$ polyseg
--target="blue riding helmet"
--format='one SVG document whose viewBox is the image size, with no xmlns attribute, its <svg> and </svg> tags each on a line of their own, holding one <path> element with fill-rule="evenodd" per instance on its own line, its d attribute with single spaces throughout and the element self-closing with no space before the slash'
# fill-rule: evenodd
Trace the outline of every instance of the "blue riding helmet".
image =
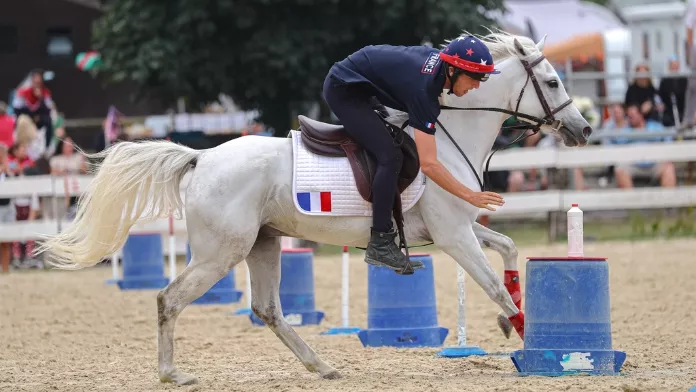
<svg viewBox="0 0 696 392">
<path fill-rule="evenodd" d="M 446 63 L 455 67 L 455 71 L 451 81 L 453 85 L 458 75 L 463 73 L 472 78 L 483 82 L 487 80 L 490 74 L 498 74 L 501 72 L 495 69 L 493 59 L 487 46 L 480 40 L 473 36 L 460 36 L 449 43 L 440 53 L 440 58 Z"/>
</svg>

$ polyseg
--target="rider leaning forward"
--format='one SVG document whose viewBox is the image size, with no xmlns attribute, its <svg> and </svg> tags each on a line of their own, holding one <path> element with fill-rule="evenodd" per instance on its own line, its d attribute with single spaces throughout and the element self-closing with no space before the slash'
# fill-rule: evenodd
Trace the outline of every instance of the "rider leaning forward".
<svg viewBox="0 0 696 392">
<path fill-rule="evenodd" d="M 323 89 L 324 98 L 349 135 L 375 158 L 377 167 L 372 187 L 373 221 L 370 240 L 365 255 L 365 262 L 375 265 L 383 265 L 398 271 L 406 266 L 408 259 L 395 243 L 396 232 L 392 223 L 392 212 L 403 155 L 374 108 L 374 98 L 386 106 L 408 113 L 410 126 L 414 128 L 414 137 L 422 172 L 443 189 L 477 207 L 493 210 L 489 205 L 503 206 L 504 200 L 499 194 L 491 192 L 475 192 L 459 182 L 437 158 L 435 125 L 440 112 L 439 96 L 445 89 L 459 97 L 476 88 L 492 74 L 497 74 L 492 57 L 486 45 L 476 37 L 466 36 L 451 41 L 442 51 L 424 46 L 396 46 L 382 45 L 365 47 L 332 66 L 324 82 Z M 410 262 L 413 269 L 422 268 L 423 264 L 415 260 Z"/>
</svg>

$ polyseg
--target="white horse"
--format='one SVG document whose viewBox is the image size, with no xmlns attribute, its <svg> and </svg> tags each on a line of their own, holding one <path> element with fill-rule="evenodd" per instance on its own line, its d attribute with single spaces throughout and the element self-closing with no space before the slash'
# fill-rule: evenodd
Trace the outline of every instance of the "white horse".
<svg viewBox="0 0 696 392">
<path fill-rule="evenodd" d="M 173 334 L 178 315 L 190 303 L 203 294 L 237 264 L 246 259 L 250 272 L 252 291 L 252 309 L 309 370 L 327 378 L 339 378 L 339 373 L 312 350 L 283 318 L 279 298 L 281 235 L 328 244 L 366 246 L 369 239 L 371 217 L 322 217 L 302 214 L 294 206 L 292 188 L 292 139 L 245 136 L 206 150 L 195 150 L 168 141 L 122 142 L 95 156 L 104 158 L 91 186 L 80 200 L 77 217 L 70 228 L 47 241 L 43 247 L 52 254 L 54 264 L 60 268 L 77 269 L 94 265 L 123 246 L 130 228 L 137 222 L 168 217 L 172 212 L 181 217 L 183 205 L 179 189 L 182 177 L 194 166 L 193 175 L 186 191 L 185 214 L 192 258 L 185 270 L 157 295 L 159 377 L 161 381 L 188 384 L 196 382 L 194 377 L 179 371 L 174 365 Z M 503 255 L 505 270 L 517 270 L 517 251 L 512 239 L 475 223 L 479 209 L 450 194 L 432 182 L 428 182 L 421 198 L 404 216 L 406 237 L 410 243 L 433 242 L 466 270 L 508 318 L 522 314 L 489 264 L 481 246 L 488 246 Z M 488 45 L 501 74 L 494 75 L 478 89 L 460 98 L 443 94 L 441 104 L 460 108 L 483 107 L 502 108 L 541 118 L 548 114 L 541 101 L 547 102 L 551 110 L 562 106 L 569 98 L 551 64 L 544 59 L 531 68 L 543 96 L 530 87 L 528 71 L 523 64 L 540 58 L 544 39 L 536 45 L 531 39 L 503 34 L 491 34 L 482 38 Z M 498 112 L 445 110 L 439 118 L 482 176 L 482 166 L 507 115 Z M 459 152 L 443 132 L 437 131 L 436 138 L 439 159 L 459 181 L 477 192 L 480 188 L 475 175 Z M 562 138 L 566 146 L 586 145 L 591 128 L 574 105 L 567 105 L 554 114 L 564 125 L 550 130 Z"/>
</svg>

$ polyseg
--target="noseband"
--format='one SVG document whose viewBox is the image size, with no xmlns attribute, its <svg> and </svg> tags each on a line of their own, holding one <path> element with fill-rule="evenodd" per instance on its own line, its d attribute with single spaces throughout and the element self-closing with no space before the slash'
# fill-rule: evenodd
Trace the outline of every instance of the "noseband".
<svg viewBox="0 0 696 392">
<path fill-rule="evenodd" d="M 525 60 L 520 60 L 527 74 L 527 79 L 523 87 L 517 100 L 516 106 L 514 111 L 498 108 L 461 108 L 441 105 L 441 109 L 446 110 L 466 110 L 489 111 L 505 113 L 516 117 L 534 122 L 535 123 L 525 123 L 506 127 L 506 129 L 526 130 L 530 129 L 534 132 L 525 136 L 525 131 L 508 145 L 495 149 L 489 156 L 486 163 L 484 174 L 486 182 L 482 182 L 475 169 L 465 154 L 439 120 L 436 122 L 449 138 L 465 159 L 471 168 L 478 181 L 482 191 L 486 191 L 486 185 L 490 183 L 488 179 L 488 169 L 490 161 L 494 153 L 500 150 L 505 149 L 518 142 L 537 133 L 543 125 L 548 125 L 552 128 L 554 132 L 558 132 L 563 125 L 562 121 L 555 118 L 557 113 L 572 103 L 572 99 L 569 99 L 556 108 L 551 110 L 544 96 L 538 81 L 532 69 L 546 58 L 543 54 L 530 63 Z M 531 79 L 532 83 L 545 114 L 545 117 L 541 118 L 522 113 L 518 111 L 526 87 Z"/>
</svg>

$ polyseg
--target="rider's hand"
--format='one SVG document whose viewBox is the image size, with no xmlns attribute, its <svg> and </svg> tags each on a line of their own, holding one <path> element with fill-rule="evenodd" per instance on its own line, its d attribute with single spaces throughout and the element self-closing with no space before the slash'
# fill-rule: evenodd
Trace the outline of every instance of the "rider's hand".
<svg viewBox="0 0 696 392">
<path fill-rule="evenodd" d="M 495 209 L 489 205 L 501 206 L 504 205 L 504 200 L 502 196 L 496 193 L 492 192 L 473 192 L 468 194 L 465 200 L 471 204 L 479 208 L 483 208 L 487 209 L 491 211 L 495 211 Z"/>
</svg>

